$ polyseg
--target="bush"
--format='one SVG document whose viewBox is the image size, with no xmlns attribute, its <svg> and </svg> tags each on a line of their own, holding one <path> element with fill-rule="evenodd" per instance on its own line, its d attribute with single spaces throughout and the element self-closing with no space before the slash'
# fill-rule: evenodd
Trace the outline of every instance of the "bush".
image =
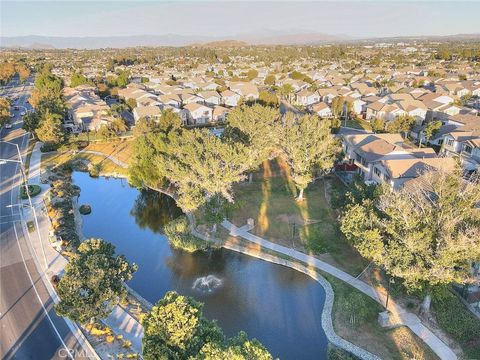
<svg viewBox="0 0 480 360">
<path fill-rule="evenodd" d="M 185 216 L 182 216 L 170 222 L 165 226 L 164 231 L 171 245 L 175 248 L 181 249 L 190 252 L 194 252 L 198 250 L 204 250 L 208 248 L 211 244 L 192 235 L 190 231 L 188 220 Z"/>
<path fill-rule="evenodd" d="M 37 185 L 28 185 L 28 193 L 30 196 L 31 197 L 37 196 L 41 191 L 41 187 Z M 21 188 L 20 195 L 21 199 L 28 199 L 28 197 L 25 186 L 22 186 Z"/>
<path fill-rule="evenodd" d="M 99 177 L 101 169 L 101 165 L 99 163 L 97 164 L 92 164 L 92 162 L 89 166 L 89 175 L 92 177 Z"/>
<path fill-rule="evenodd" d="M 352 354 L 340 348 L 332 346 L 330 346 L 328 351 L 328 355 L 327 356 L 328 360 L 357 360 L 358 358 Z"/>
<path fill-rule="evenodd" d="M 91 206 L 87 204 L 84 204 L 80 206 L 79 209 L 80 214 L 85 215 L 86 215 L 90 214 L 92 210 L 91 211 Z"/>
<path fill-rule="evenodd" d="M 457 341 L 460 343 L 467 357 L 473 359 L 480 358 L 480 321 L 471 314 L 454 294 L 447 292 L 441 296 L 435 296 L 432 301 L 435 314 L 439 325 Z"/>
<path fill-rule="evenodd" d="M 43 153 L 52 151 L 56 151 L 58 147 L 58 145 L 50 143 L 44 143 L 40 149 Z"/>
</svg>

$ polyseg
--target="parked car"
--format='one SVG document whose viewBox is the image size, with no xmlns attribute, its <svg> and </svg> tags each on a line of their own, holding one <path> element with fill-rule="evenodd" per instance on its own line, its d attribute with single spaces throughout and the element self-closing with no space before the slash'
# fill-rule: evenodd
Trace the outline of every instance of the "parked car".
<svg viewBox="0 0 480 360">
<path fill-rule="evenodd" d="M 5 128 L 9 129 L 12 128 L 12 124 L 8 123 L 5 125 Z"/>
<path fill-rule="evenodd" d="M 14 118 L 15 116 L 15 114 L 11 113 L 10 116 L 10 118 Z"/>
<path fill-rule="evenodd" d="M 26 113 L 27 112 L 23 111 L 21 113 L 22 116 L 26 115 Z"/>
</svg>

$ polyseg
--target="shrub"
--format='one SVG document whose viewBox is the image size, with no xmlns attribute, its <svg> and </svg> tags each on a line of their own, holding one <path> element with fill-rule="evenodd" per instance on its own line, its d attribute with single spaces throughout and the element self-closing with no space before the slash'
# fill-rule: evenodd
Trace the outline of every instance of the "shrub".
<svg viewBox="0 0 480 360">
<path fill-rule="evenodd" d="M 91 211 L 91 206 L 87 204 L 84 204 L 80 206 L 79 209 L 80 214 L 85 215 L 86 215 L 90 214 L 92 210 Z"/>
<path fill-rule="evenodd" d="M 41 190 L 41 187 L 37 185 L 28 185 L 28 194 L 32 197 L 36 196 L 36 195 L 40 194 Z M 22 186 L 21 188 L 20 195 L 21 199 L 28 199 L 28 197 L 25 186 Z"/>
<path fill-rule="evenodd" d="M 204 250 L 209 247 L 210 243 L 200 239 L 196 237 L 191 234 L 188 221 L 185 216 L 182 216 L 170 222 L 165 226 L 164 231 L 171 245 L 176 248 L 184 250 L 188 252 L 194 252 L 198 250 Z"/>
<path fill-rule="evenodd" d="M 464 306 L 456 296 L 449 292 L 433 298 L 433 306 L 439 325 L 457 341 L 461 344 L 467 358 L 480 358 L 480 321 L 475 318 Z"/>
</svg>

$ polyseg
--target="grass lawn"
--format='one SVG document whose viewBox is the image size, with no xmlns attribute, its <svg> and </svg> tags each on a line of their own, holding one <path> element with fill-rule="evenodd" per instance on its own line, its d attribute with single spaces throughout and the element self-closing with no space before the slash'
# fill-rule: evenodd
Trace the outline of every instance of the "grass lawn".
<svg viewBox="0 0 480 360">
<path fill-rule="evenodd" d="M 384 359 L 421 359 L 428 360 L 438 359 L 435 353 L 424 344 L 422 340 L 418 337 L 406 327 L 400 327 L 393 329 L 385 329 L 379 326 L 377 319 L 379 312 L 383 310 L 380 304 L 362 293 L 341 281 L 327 274 L 321 273 L 332 285 L 335 294 L 335 298 L 332 316 L 335 330 L 338 335 L 355 344 L 368 350 Z"/>
<path fill-rule="evenodd" d="M 350 273 L 356 275 L 361 272 L 368 263 L 346 242 L 339 229 L 336 211 L 332 210 L 326 199 L 332 186 L 343 186 L 337 179 L 319 180 L 315 183 L 310 185 L 305 192 L 305 200 L 301 202 L 295 201 L 296 192 L 295 187 L 288 174 L 288 167 L 280 159 L 264 163 L 259 172 L 254 174 L 252 183 L 237 184 L 234 188 L 235 199 L 237 207 L 228 214 L 228 219 L 238 226 L 246 224 L 248 218 L 254 218 L 256 227 L 251 232 L 272 241 L 314 255 L 341 268 Z"/>
<path fill-rule="evenodd" d="M 68 153 L 63 153 L 43 154 L 41 164 L 41 171 L 44 172 L 47 167 L 54 167 L 65 163 L 71 160 L 76 159 L 87 159 L 91 164 L 100 164 L 100 174 L 113 175 L 111 174 L 127 175 L 127 169 L 124 168 L 117 165 L 110 160 L 102 156 L 91 154 L 86 154 L 84 153 L 73 155 L 67 152 Z"/>
<path fill-rule="evenodd" d="M 367 130 L 371 131 L 372 129 L 370 123 L 362 119 L 351 119 L 347 120 L 346 126 L 351 128 L 363 130 Z M 342 120 L 341 123 L 342 126 L 344 126 L 346 121 Z"/>
<path fill-rule="evenodd" d="M 93 142 L 88 145 L 84 150 L 96 151 L 101 152 L 108 156 L 112 156 L 125 163 L 128 163 L 131 158 L 133 154 L 133 140 L 129 139 L 130 140 L 118 140 L 107 142 Z"/>
</svg>

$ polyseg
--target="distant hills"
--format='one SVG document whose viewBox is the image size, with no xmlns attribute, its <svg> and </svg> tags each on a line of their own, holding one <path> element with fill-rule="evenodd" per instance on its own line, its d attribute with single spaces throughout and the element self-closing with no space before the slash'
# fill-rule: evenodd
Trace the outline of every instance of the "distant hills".
<svg viewBox="0 0 480 360">
<path fill-rule="evenodd" d="M 284 45 L 303 44 L 324 43 L 345 40 L 349 37 L 332 35 L 320 33 L 295 33 L 293 34 L 266 34 L 262 35 L 250 34 L 244 34 L 227 38 L 229 39 L 201 36 L 185 36 L 173 34 L 161 35 L 115 36 L 109 37 L 68 37 L 46 36 L 28 36 L 0 37 L 0 46 L 5 47 L 40 48 L 39 44 L 45 48 L 54 48 L 63 49 L 68 48 L 83 49 L 106 48 L 120 48 L 142 46 L 189 46 L 187 45 L 212 47 L 219 46 L 223 47 L 228 46 L 269 45 Z"/>
<path fill-rule="evenodd" d="M 395 41 L 421 39 L 444 40 L 480 40 L 480 34 L 461 34 L 445 36 L 415 36 L 363 39 L 350 37 L 346 35 L 336 35 L 321 33 L 304 33 L 300 32 L 278 33 L 265 31 L 267 32 L 259 34 L 242 34 L 225 38 L 219 38 L 204 36 L 185 36 L 176 34 L 96 37 L 70 37 L 48 36 L 28 36 L 0 37 L 0 47 L 16 47 L 34 49 L 50 49 L 54 48 L 63 49 L 69 48 L 80 49 L 113 48 L 121 48 L 141 46 L 145 47 L 168 46 L 191 46 L 214 47 L 238 47 L 252 45 L 316 45 L 328 43 L 364 41 Z"/>
</svg>

